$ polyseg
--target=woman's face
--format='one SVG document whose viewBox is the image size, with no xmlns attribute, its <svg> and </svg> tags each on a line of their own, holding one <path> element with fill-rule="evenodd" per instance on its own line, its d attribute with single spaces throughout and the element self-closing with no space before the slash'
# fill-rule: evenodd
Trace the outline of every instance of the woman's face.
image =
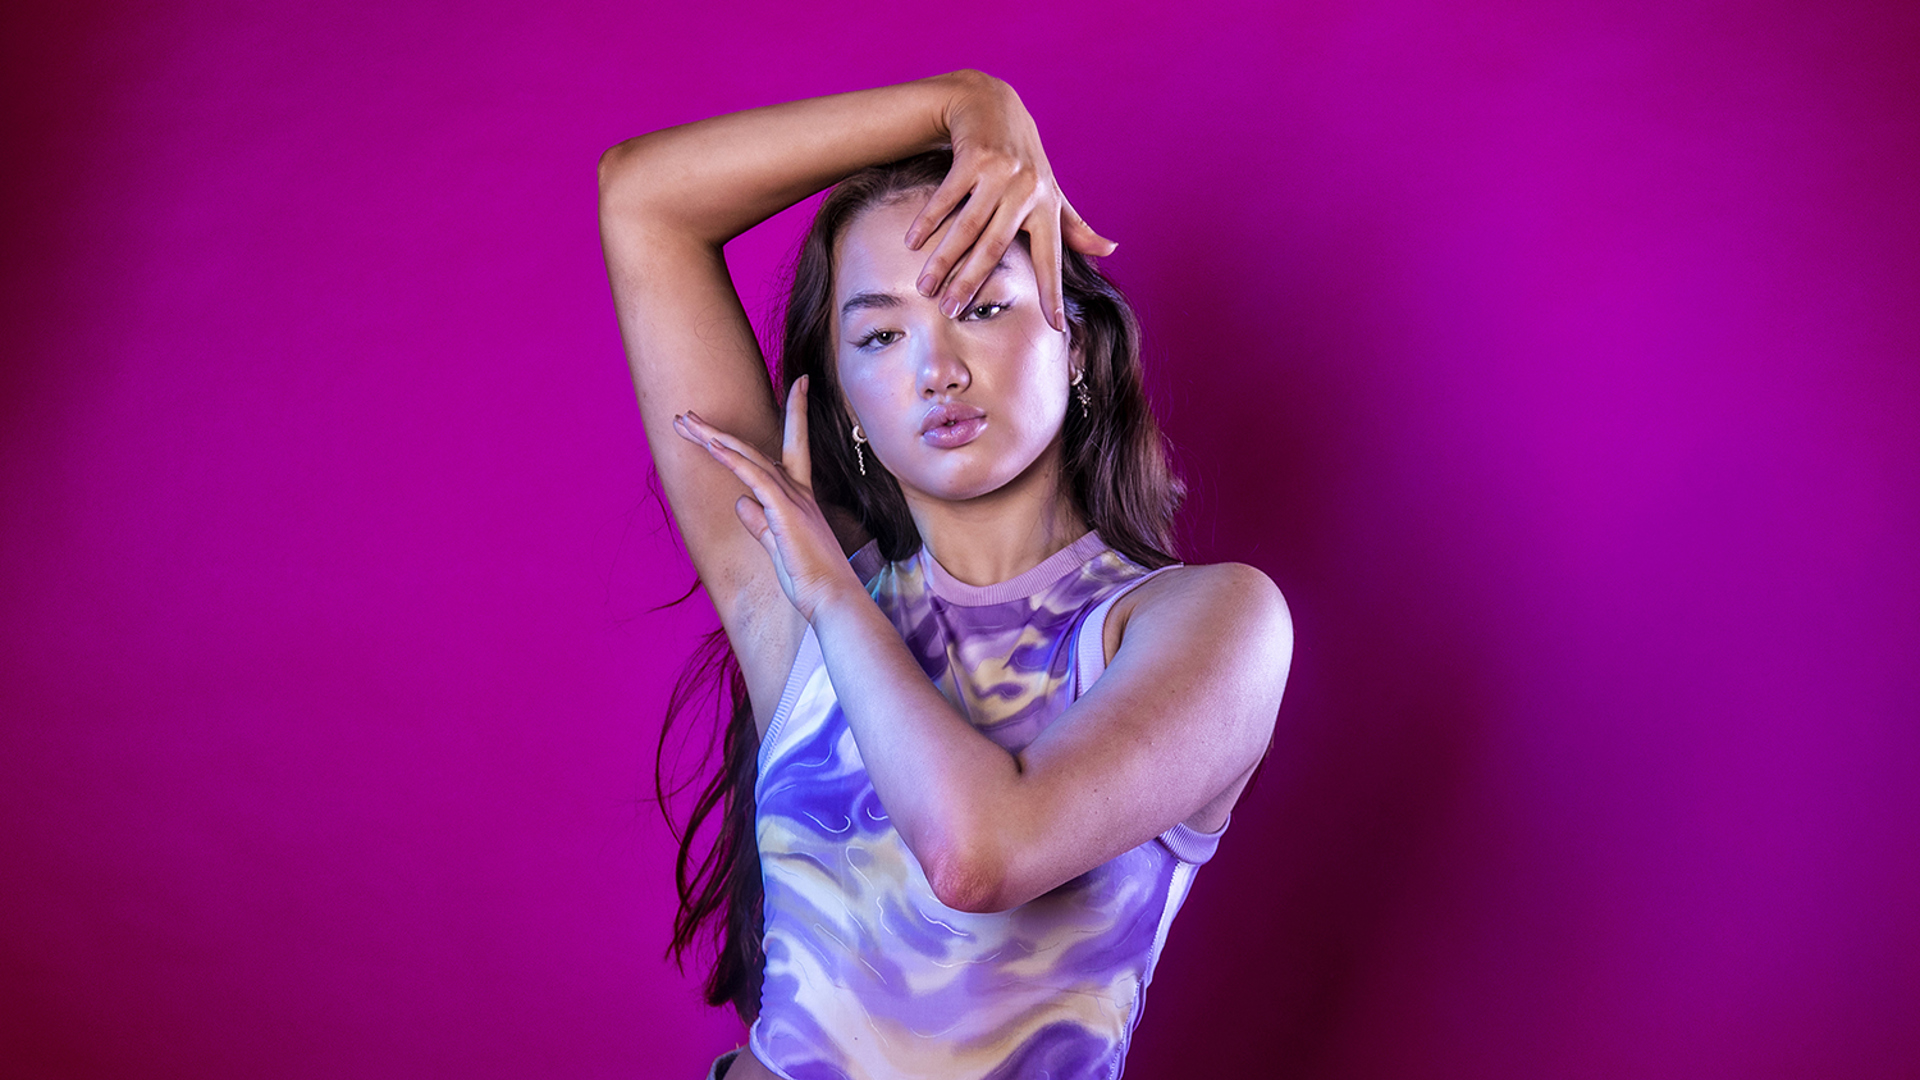
<svg viewBox="0 0 1920 1080">
<path fill-rule="evenodd" d="M 945 225 L 916 252 L 907 248 L 903 238 L 922 201 L 908 198 L 869 208 L 851 223 L 837 244 L 834 290 L 837 374 L 846 402 L 869 440 L 867 451 L 898 479 L 908 499 L 966 500 L 994 492 L 1020 479 L 1053 480 L 1060 457 L 1059 439 L 1075 363 L 1066 334 L 1050 328 L 1041 312 L 1034 269 L 1025 244 L 1012 244 L 967 309 L 950 319 L 915 287 L 927 258 L 945 234 Z"/>
</svg>

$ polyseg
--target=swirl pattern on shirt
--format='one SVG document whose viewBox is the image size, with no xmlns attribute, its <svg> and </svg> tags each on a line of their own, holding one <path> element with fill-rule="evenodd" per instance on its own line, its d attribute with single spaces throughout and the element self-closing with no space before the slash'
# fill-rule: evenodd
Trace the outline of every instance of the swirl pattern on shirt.
<svg viewBox="0 0 1920 1080">
<path fill-rule="evenodd" d="M 809 634 L 761 752 L 756 825 L 765 889 L 765 972 L 761 1013 L 750 1035 L 756 1056 L 792 1080 L 930 1077 L 934 1078 L 1118 1077 L 1160 943 L 1216 833 L 1184 847 L 1189 861 L 1176 857 L 1165 838 L 1142 845 L 1016 909 L 988 914 L 959 912 L 939 903 L 915 857 L 887 818 Z M 1012 582 L 980 589 L 957 584 L 925 554 L 887 565 L 866 549 L 854 561 L 870 570 L 869 591 L 942 694 L 987 737 L 1016 754 L 1064 712 L 1075 696 L 1075 641 L 1090 612 L 1149 574 L 1091 534 Z"/>
</svg>

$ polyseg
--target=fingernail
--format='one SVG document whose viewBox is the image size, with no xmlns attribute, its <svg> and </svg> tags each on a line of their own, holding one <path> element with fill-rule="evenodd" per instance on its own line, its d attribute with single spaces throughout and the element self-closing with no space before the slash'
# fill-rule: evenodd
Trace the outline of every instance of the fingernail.
<svg viewBox="0 0 1920 1080">
<path fill-rule="evenodd" d="M 932 275 L 928 274 L 922 276 L 917 283 L 917 289 L 922 295 L 931 296 L 936 283 Z"/>
</svg>

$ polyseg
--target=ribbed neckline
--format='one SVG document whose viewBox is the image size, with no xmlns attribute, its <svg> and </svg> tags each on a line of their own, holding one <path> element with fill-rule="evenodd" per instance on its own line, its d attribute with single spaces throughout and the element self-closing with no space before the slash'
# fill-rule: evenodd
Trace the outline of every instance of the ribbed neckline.
<svg viewBox="0 0 1920 1080">
<path fill-rule="evenodd" d="M 1096 532 L 1090 531 L 1080 538 L 1028 570 L 1009 580 L 984 586 L 970 585 L 954 577 L 922 546 L 915 558 L 920 561 L 930 590 L 947 603 L 965 606 L 984 606 L 1027 598 L 1047 588 L 1106 549 L 1107 545 Z"/>
</svg>

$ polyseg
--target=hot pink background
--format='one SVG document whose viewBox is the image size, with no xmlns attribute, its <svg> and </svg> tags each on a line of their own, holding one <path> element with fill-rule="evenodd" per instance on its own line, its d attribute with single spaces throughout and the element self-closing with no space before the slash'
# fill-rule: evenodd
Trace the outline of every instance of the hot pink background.
<svg viewBox="0 0 1920 1080">
<path fill-rule="evenodd" d="M 715 112 L 974 65 L 1009 78 L 1031 105 L 1075 203 L 1123 247 L 1109 263 L 1145 316 L 1157 398 L 1192 485 L 1192 555 L 1260 565 L 1292 598 L 1300 647 L 1272 761 L 1176 927 L 1138 1037 L 1129 1076 L 1470 1077 L 1889 1077 L 1920 1072 L 1920 211 L 1920 9 L 1910 3 L 1064 4 L 1041 12 L 843 2 L 831 16 L 786 4 L 9 4 L 4 56 L 5 360 L 0 389 L 0 1070 L 10 1077 L 690 1077 L 742 1032 L 666 962 L 671 844 L 644 797 L 670 678 L 712 613 L 700 599 L 659 613 L 692 579 L 657 511 L 596 242 L 593 161 L 618 138 Z M 737 243 L 735 273 L 757 314 L 797 218 Z"/>
</svg>

